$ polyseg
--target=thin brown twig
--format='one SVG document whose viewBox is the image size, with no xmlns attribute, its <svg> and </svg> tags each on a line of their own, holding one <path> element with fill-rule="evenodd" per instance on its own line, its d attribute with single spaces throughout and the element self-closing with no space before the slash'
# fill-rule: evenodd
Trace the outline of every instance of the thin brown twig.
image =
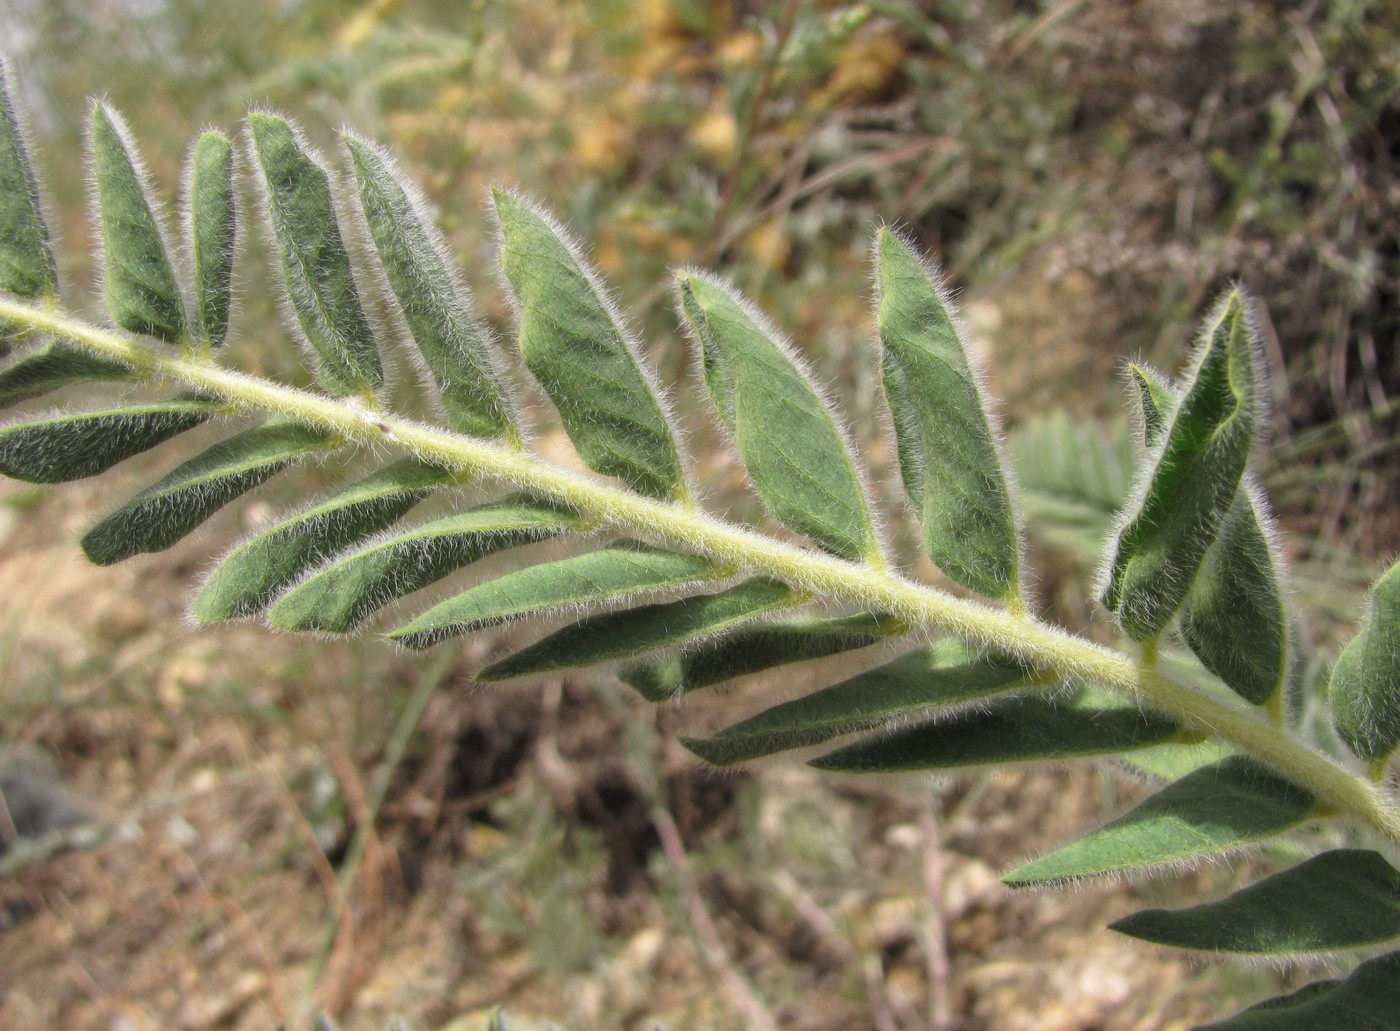
<svg viewBox="0 0 1400 1031">
<path fill-rule="evenodd" d="M 932 1031 L 952 1031 L 956 1026 L 950 999 L 951 980 L 947 932 L 944 908 L 944 868 L 941 837 L 934 808 L 939 802 L 933 795 L 924 806 L 919 822 L 922 839 L 922 870 L 925 895 L 924 947 L 928 985 L 929 1020 Z"/>
<path fill-rule="evenodd" d="M 720 188 L 720 196 L 705 248 L 698 264 L 709 265 L 720 255 L 721 249 L 718 245 L 735 202 L 751 144 L 757 132 L 768 97 L 794 24 L 802 0 L 786 0 L 772 50 L 763 66 L 760 77 L 740 128 L 740 135 L 733 159 Z"/>
<path fill-rule="evenodd" d="M 658 805 L 652 812 L 652 821 L 665 855 L 675 874 L 683 895 L 690 922 L 701 947 L 702 959 L 719 977 L 729 998 L 743 1011 L 749 1027 L 761 1031 L 778 1031 L 778 1025 L 765 1004 L 730 961 L 718 930 L 705 906 L 678 829 L 670 813 Z"/>
</svg>

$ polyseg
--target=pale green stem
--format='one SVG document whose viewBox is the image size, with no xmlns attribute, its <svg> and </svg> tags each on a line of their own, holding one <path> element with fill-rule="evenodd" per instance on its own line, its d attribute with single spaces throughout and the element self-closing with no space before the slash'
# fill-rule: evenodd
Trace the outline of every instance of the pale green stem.
<svg viewBox="0 0 1400 1031">
<path fill-rule="evenodd" d="M 1352 816 L 1400 847 L 1400 812 L 1377 785 L 1352 774 L 1297 740 L 1258 711 L 1244 711 L 1174 682 L 1134 660 L 1008 609 L 956 597 L 898 574 L 801 548 L 722 521 L 690 506 L 654 500 L 552 465 L 517 450 L 479 441 L 408 419 L 190 360 L 71 317 L 0 298 L 0 318 L 23 323 L 137 367 L 140 371 L 223 397 L 236 407 L 280 414 L 370 447 L 393 444 L 425 460 L 467 473 L 503 481 L 575 508 L 592 521 L 695 552 L 733 570 L 770 575 L 812 595 L 884 611 L 924 631 L 951 633 L 1009 653 L 1059 680 L 1084 680 L 1106 687 L 1179 721 L 1184 728 L 1221 739 L 1273 766 L 1337 812 Z"/>
</svg>

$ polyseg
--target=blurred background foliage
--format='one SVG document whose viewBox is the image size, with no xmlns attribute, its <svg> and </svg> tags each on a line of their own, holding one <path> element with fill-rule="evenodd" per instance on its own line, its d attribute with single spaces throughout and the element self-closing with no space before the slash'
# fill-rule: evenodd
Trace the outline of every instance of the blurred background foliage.
<svg viewBox="0 0 1400 1031">
<path fill-rule="evenodd" d="M 33 119 L 72 302 L 93 279 L 79 165 L 87 97 L 103 93 L 126 115 L 158 180 L 174 198 L 187 141 L 202 124 L 236 129 L 249 103 L 283 108 L 329 153 L 343 123 L 392 145 L 432 198 L 481 308 L 507 330 L 483 207 L 489 183 L 518 184 L 553 208 L 587 244 L 672 386 L 686 378 L 689 358 L 669 306 L 668 267 L 714 264 L 759 299 L 833 387 L 869 454 L 889 467 L 869 352 L 868 239 L 879 219 L 903 226 L 944 263 L 1015 437 L 1046 606 L 1073 626 L 1093 622 L 1083 575 L 1131 471 L 1117 363 L 1132 354 L 1174 371 L 1211 296 L 1236 277 L 1254 289 L 1277 402 L 1273 447 L 1261 469 L 1298 563 L 1294 594 L 1334 641 L 1377 563 L 1400 547 L 1400 348 L 1400 6 L 1386 0 L 1131 0 L 897 0 L 863 3 L 672 0 L 239 0 L 6 0 L 0 30 Z M 92 667 L 90 681 L 167 710 L 171 678 L 201 685 L 203 707 L 287 762 L 276 793 L 244 797 L 245 812 L 274 824 L 287 790 L 336 871 L 385 865 L 365 836 L 366 821 L 399 850 L 391 864 L 406 885 L 434 884 L 436 865 L 473 861 L 461 890 L 488 900 L 468 921 L 482 956 L 515 956 L 488 981 L 502 999 L 543 968 L 585 1025 L 647 1012 L 646 992 L 598 980 L 597 959 L 680 985 L 695 966 L 647 934 L 695 921 L 685 876 L 735 920 L 719 929 L 747 976 L 764 985 L 785 1026 L 953 1027 L 922 1003 L 937 979 L 915 864 L 931 818 L 919 793 L 823 794 L 807 780 L 760 793 L 747 778 L 707 779 L 668 743 L 675 721 L 568 682 L 542 697 L 429 697 L 412 686 L 420 673 L 366 644 L 333 659 L 309 647 L 246 690 L 250 668 L 135 674 Z M 1060 793 L 981 783 L 938 795 L 943 844 L 982 865 L 952 865 L 949 877 L 976 877 L 1032 847 L 1014 813 Z M 142 768 L 130 741 L 148 717 L 140 702 L 109 724 L 65 724 L 32 683 L 7 702 L 5 736 L 88 753 Z M 279 329 L 259 233 L 246 232 L 230 361 L 294 376 L 299 359 Z M 972 962 L 996 956 L 992 933 L 967 923 L 948 932 L 969 957 L 952 970 L 969 1026 L 1015 1027 Z M 686 409 L 705 480 L 730 474 L 699 413 Z M 339 1012 L 352 1012 L 369 975 L 354 970 L 315 990 Z M 863 874 L 889 885 L 903 916 L 848 897 Z M 279 872 L 308 863 L 294 834 L 259 875 L 274 895 Z M 677 1027 L 746 1021 L 711 999 Z M 1078 778 L 1088 809 L 1111 809 L 1112 781 Z M 1169 1027 L 1170 1004 L 1143 993 L 1139 1027 Z M 307 982 L 343 953 L 333 918 Z M 698 868 L 682 875 L 665 846 L 669 820 Z M 998 912 L 1002 934 L 1020 935 L 1030 904 Z M 373 770 L 380 801 L 366 811 L 354 771 Z M 360 937 L 387 951 L 392 931 L 365 918 Z M 211 882 L 253 876 L 237 865 L 205 869 Z M 18 633 L 10 631 L 0 655 L 16 679 Z M 434 1020 L 468 1005 L 460 992 L 427 1013 Z M 798 1020 L 812 990 L 828 1000 Z M 383 727 L 424 727 L 386 742 Z M 69 677 L 57 652 L 46 678 Z M 976 814 L 1009 813 L 1001 831 Z M 1062 1026 L 1038 1007 L 1035 1028 Z M 49 505 L 22 494 L 16 512 Z M 344 680 L 373 684 L 340 698 Z M 350 741 L 329 745 L 350 719 Z"/>
</svg>

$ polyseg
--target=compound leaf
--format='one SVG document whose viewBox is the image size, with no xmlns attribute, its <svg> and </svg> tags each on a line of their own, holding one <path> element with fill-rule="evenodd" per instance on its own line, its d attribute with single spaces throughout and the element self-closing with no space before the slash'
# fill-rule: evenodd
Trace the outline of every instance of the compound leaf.
<svg viewBox="0 0 1400 1031">
<path fill-rule="evenodd" d="M 1346 979 L 1314 982 L 1291 994 L 1267 1000 L 1223 1021 L 1201 1026 L 1196 1031 L 1316 1031 L 1320 1028 L 1335 1028 L 1350 1031 L 1394 1031 L 1400 1007 L 1400 952 L 1393 952 L 1361 963 Z"/>
<path fill-rule="evenodd" d="M 693 596 L 677 602 L 647 606 L 594 616 L 560 630 L 480 671 L 477 680 L 497 681 L 554 670 L 581 667 L 610 660 L 631 657 L 664 648 L 678 646 L 723 633 L 743 623 L 793 603 L 795 595 L 785 584 L 766 578 L 754 578 L 718 594 Z"/>
<path fill-rule="evenodd" d="M 266 111 L 248 114 L 249 139 L 265 202 L 265 217 L 280 257 L 285 294 L 299 333 L 310 349 L 320 383 L 333 394 L 370 398 L 382 383 L 382 369 L 373 333 L 363 310 L 335 210 L 327 172 L 302 142 L 299 132 L 286 119 Z"/>
<path fill-rule="evenodd" d="M 1322 853 L 1213 903 L 1177 910 L 1150 909 L 1134 913 L 1111 924 L 1109 928 L 1140 939 L 1181 948 L 1243 954 L 1296 955 L 1359 947 L 1400 937 L 1400 874 L 1380 854 L 1370 850 L 1340 849 Z"/>
<path fill-rule="evenodd" d="M 925 647 L 835 685 L 769 709 L 725 729 L 707 740 L 683 739 L 685 746 L 710 764 L 725 766 L 796 748 L 819 744 L 844 734 L 873 727 L 887 721 L 985 697 L 1023 686 L 1030 681 L 1025 667 L 1008 659 L 993 659 L 977 653 L 960 640 L 948 639 Z"/>
<path fill-rule="evenodd" d="M 1371 591 L 1366 619 L 1339 656 L 1331 675 L 1328 697 L 1333 723 L 1338 733 L 1356 755 L 1371 762 L 1381 761 L 1390 756 L 1400 744 L 1400 562 L 1396 562 L 1377 582 Z"/>
<path fill-rule="evenodd" d="M 338 556 L 283 595 L 268 611 L 269 622 L 282 629 L 348 633 L 368 616 L 390 602 L 430 584 L 490 554 L 545 539 L 575 527 L 578 519 L 558 509 L 520 499 L 510 499 L 428 522 Z"/>
<path fill-rule="evenodd" d="M 235 548 L 209 575 L 191 605 L 190 614 L 201 623 L 256 614 L 309 569 L 394 523 L 432 490 L 455 482 L 451 472 L 407 457 L 384 468 L 266 529 Z"/>
<path fill-rule="evenodd" d="M 221 347 L 226 339 L 230 315 L 233 265 L 236 248 L 237 215 L 234 188 L 234 149 L 228 138 L 218 130 L 206 130 L 198 137 L 189 159 L 186 220 L 194 278 L 194 315 L 199 339 L 206 347 Z"/>
<path fill-rule="evenodd" d="M 57 269 L 47 224 L 43 214 L 38 183 L 29 155 L 20 114 L 6 64 L 0 59 L 0 289 L 19 297 L 53 299 L 58 293 Z"/>
<path fill-rule="evenodd" d="M 0 408 L 7 408 L 65 387 L 88 382 L 132 379 L 132 370 L 119 362 L 99 357 L 70 344 L 51 340 L 30 351 L 18 356 L 0 372 Z"/>
<path fill-rule="evenodd" d="M 863 488 L 847 443 L 830 408 L 774 329 L 730 288 L 696 273 L 681 273 L 676 281 L 681 311 L 700 350 L 706 387 L 746 466 L 759 496 L 778 519 L 838 556 L 855 561 L 880 561 L 880 549 Z"/>
<path fill-rule="evenodd" d="M 362 211 L 394 301 L 441 402 L 445 419 L 454 430 L 478 437 L 518 439 L 519 432 L 493 353 L 489 331 L 477 316 L 456 272 L 444 241 L 426 214 L 426 201 L 382 148 L 348 131 L 341 135 L 352 167 Z"/>
<path fill-rule="evenodd" d="M 96 475 L 126 459 L 147 450 L 208 420 L 220 411 L 218 404 L 206 401 L 188 400 L 161 402 L 93 412 L 54 414 L 0 428 L 0 474 L 35 483 L 60 483 Z"/>
<path fill-rule="evenodd" d="M 707 559 L 630 544 L 618 545 L 549 563 L 524 568 L 479 585 L 434 606 L 387 636 L 411 648 L 426 648 L 452 636 L 503 621 L 569 607 L 611 601 L 651 591 L 683 586 L 713 575 L 713 568 Z"/>
<path fill-rule="evenodd" d="M 815 760 L 810 764 L 821 769 L 851 772 L 884 772 L 971 767 L 1014 762 L 1051 761 L 1118 753 L 1163 742 L 1178 734 L 1178 726 L 1167 718 L 1140 710 L 1098 690 L 1082 689 L 1074 700 L 1067 703 L 1041 697 L 1014 697 L 993 702 L 988 709 L 864 738 Z"/>
<path fill-rule="evenodd" d="M 601 474 L 619 476 L 636 490 L 662 499 L 686 494 L 682 465 L 658 388 L 643 370 L 637 346 L 593 270 L 558 222 L 516 193 L 496 189 L 493 194 L 494 210 L 501 236 L 500 264 L 512 295 L 518 321 L 519 343 L 524 363 L 554 401 L 564 428 L 584 462 Z"/>
<path fill-rule="evenodd" d="M 1135 510 L 1123 523 L 1106 571 L 1102 600 L 1128 634 L 1139 641 L 1157 637 L 1181 607 L 1207 549 L 1215 539 L 1243 476 L 1255 433 L 1260 392 L 1248 305 L 1241 291 L 1234 288 L 1222 300 L 1212 315 L 1192 374 L 1153 458 L 1145 467 L 1147 475 Z"/>
<path fill-rule="evenodd" d="M 139 494 L 88 532 L 81 544 L 90 561 L 106 566 L 144 552 L 156 552 L 172 546 L 225 505 L 267 480 L 293 462 L 334 444 L 334 440 L 322 432 L 292 423 L 276 422 L 252 428 L 211 447 Z"/>
<path fill-rule="evenodd" d="M 924 545 L 935 564 L 958 583 L 988 597 L 1020 600 L 1019 540 L 1004 469 L 976 379 L 956 327 L 948 300 L 908 241 L 884 226 L 877 236 L 878 333 L 882 346 L 881 372 L 896 431 L 897 448 L 904 485 L 922 524 Z"/>
<path fill-rule="evenodd" d="M 132 332 L 153 335 L 175 343 L 186 335 L 184 303 L 169 261 L 169 250 L 157 218 L 150 182 L 123 118 L 103 101 L 95 102 L 91 111 L 89 140 L 97 219 L 102 239 L 103 290 L 106 305 L 116 324 Z"/>
<path fill-rule="evenodd" d="M 894 619 L 864 612 L 837 617 L 802 617 L 743 628 L 678 655 L 673 655 L 652 663 L 627 667 L 618 676 L 648 700 L 656 702 L 757 672 L 867 647 L 907 628 Z"/>
<path fill-rule="evenodd" d="M 1065 847 L 1027 863 L 1002 878 L 1006 884 L 1015 887 L 1126 872 L 1203 857 L 1214 856 L 1267 839 L 1301 823 L 1314 813 L 1314 798 L 1249 757 L 1233 756 L 1198 770 L 1173 783 L 1109 824 Z"/>
</svg>

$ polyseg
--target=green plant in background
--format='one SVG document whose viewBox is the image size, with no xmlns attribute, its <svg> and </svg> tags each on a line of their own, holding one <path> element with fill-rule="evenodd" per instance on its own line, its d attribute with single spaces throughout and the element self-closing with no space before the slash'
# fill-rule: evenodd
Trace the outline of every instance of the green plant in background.
<svg viewBox="0 0 1400 1031">
<path fill-rule="evenodd" d="M 912 579 L 896 563 L 863 466 L 828 396 L 770 322 L 725 281 L 693 269 L 675 273 L 674 295 L 705 392 L 775 526 L 745 525 L 707 513 L 667 398 L 597 273 L 554 218 L 518 193 L 495 190 L 492 208 L 524 366 L 552 403 L 586 473 L 554 465 L 532 450 L 522 404 L 418 192 L 383 149 L 347 131 L 345 197 L 291 122 L 266 110 L 248 115 L 246 150 L 282 287 L 287 328 L 302 345 L 316 386 L 298 389 L 220 365 L 230 305 L 233 242 L 240 232 L 235 146 L 211 129 L 192 146 L 180 247 L 166 233 L 155 190 L 118 113 L 101 101 L 90 109 L 90 168 L 109 328 L 65 310 L 36 177 L 9 80 L 0 78 L 0 343 L 0 403 L 10 406 L 83 382 L 122 389 L 118 407 L 21 416 L 0 429 L 0 473 L 41 484 L 93 476 L 202 424 L 229 419 L 243 428 L 177 467 L 97 523 L 81 544 L 99 565 L 172 546 L 226 505 L 297 462 L 354 452 L 372 469 L 234 547 L 205 579 L 189 610 L 198 622 L 261 615 L 281 629 L 349 633 L 386 606 L 488 555 L 555 537 L 581 545 L 570 557 L 522 566 L 440 602 L 389 630 L 389 638 L 414 649 L 517 619 L 581 611 L 578 620 L 478 672 L 487 683 L 614 662 L 626 682 L 655 701 L 788 664 L 869 648 L 870 669 L 686 744 L 705 761 L 725 766 L 847 739 L 812 762 L 835 772 L 954 770 L 1097 756 L 1126 757 L 1149 767 L 1167 750 L 1182 773 L 1129 814 L 1005 876 L 1011 886 L 1055 885 L 1218 858 L 1324 821 L 1344 829 L 1354 847 L 1323 852 L 1221 900 L 1178 911 L 1144 910 L 1113 925 L 1125 934 L 1186 949 L 1279 958 L 1358 950 L 1364 959 L 1343 982 L 1322 981 L 1212 1027 L 1392 1027 L 1400 955 L 1377 947 L 1400 936 L 1400 811 L 1386 781 L 1400 738 L 1400 571 L 1377 582 L 1366 620 L 1334 669 L 1329 700 L 1335 728 L 1354 756 L 1337 758 L 1295 724 L 1285 696 L 1292 656 L 1268 509 L 1248 470 L 1267 402 L 1250 297 L 1235 287 L 1218 301 L 1178 382 L 1144 366 L 1131 369 L 1139 471 L 1102 563 L 1101 598 L 1127 640 L 1120 651 L 1038 620 L 1030 611 L 1022 526 L 1000 439 L 938 276 L 908 238 L 882 227 L 874 253 L 881 377 L 920 547 L 960 593 Z M 384 301 L 439 418 L 423 422 L 386 405 L 385 358 L 365 294 Z M 404 530 L 395 526 L 423 498 L 454 492 L 483 502 Z M 1178 634 L 1196 660 L 1176 662 Z"/>
</svg>

